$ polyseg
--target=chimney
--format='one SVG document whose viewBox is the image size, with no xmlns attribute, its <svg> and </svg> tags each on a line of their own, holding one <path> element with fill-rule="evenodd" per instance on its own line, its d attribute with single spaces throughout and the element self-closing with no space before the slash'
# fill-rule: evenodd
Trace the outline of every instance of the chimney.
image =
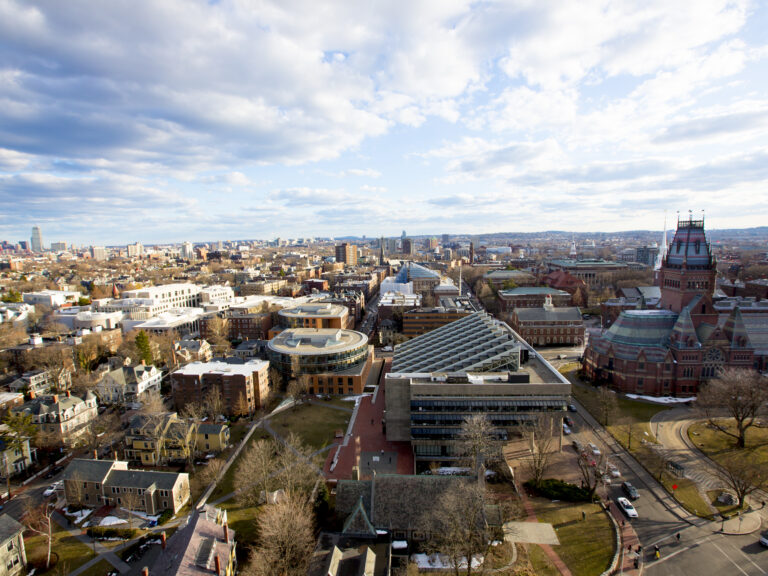
<svg viewBox="0 0 768 576">
<path fill-rule="evenodd" d="M 94 460 L 98 460 L 98 453 L 97 449 L 94 449 L 93 452 L 93 458 Z"/>
<path fill-rule="evenodd" d="M 59 398 L 58 394 L 54 394 L 53 397 L 53 403 L 55 404 L 59 402 Z"/>
<path fill-rule="evenodd" d="M 224 534 L 224 539 L 226 543 L 229 543 L 230 539 L 228 531 L 228 525 L 226 522 L 223 524 Z"/>
<path fill-rule="evenodd" d="M 34 390 L 32 389 L 30 389 L 29 392 L 30 399 L 34 399 L 36 398 L 36 394 Z"/>
<path fill-rule="evenodd" d="M 149 568 L 145 566 L 146 567 L 143 567 L 141 572 L 142 576 L 149 576 Z"/>
<path fill-rule="evenodd" d="M 146 366 L 146 361 L 144 360 L 142 360 L 141 363 L 142 366 Z"/>
<path fill-rule="evenodd" d="M 161 534 L 161 544 L 162 550 L 165 550 L 166 546 L 166 533 L 164 530 Z"/>
<path fill-rule="evenodd" d="M 221 564 L 220 559 L 218 555 L 217 554 L 214 558 L 215 562 L 215 574 L 218 576 L 221 574 Z"/>
<path fill-rule="evenodd" d="M 66 397 L 69 398 L 71 397 L 71 392 L 70 390 L 66 390 Z"/>
</svg>

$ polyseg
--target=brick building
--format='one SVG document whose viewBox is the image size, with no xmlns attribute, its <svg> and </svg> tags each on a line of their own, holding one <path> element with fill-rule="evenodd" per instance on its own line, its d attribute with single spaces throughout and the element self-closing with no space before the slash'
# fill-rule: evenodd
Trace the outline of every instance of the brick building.
<svg viewBox="0 0 768 576">
<path fill-rule="evenodd" d="M 222 397 L 224 413 L 228 415 L 239 415 L 252 414 L 265 403 L 269 390 L 269 362 L 261 360 L 252 360 L 243 364 L 232 364 L 225 362 L 194 362 L 175 371 L 171 376 L 174 404 L 179 411 L 189 402 L 203 401 L 211 390 L 217 390 Z"/>
<path fill-rule="evenodd" d="M 570 306 L 572 302 L 572 297 L 568 292 L 546 287 L 520 287 L 512 289 L 499 291 L 497 294 L 502 312 L 508 312 L 517 308 L 543 308 L 546 298 L 550 297 L 554 306 L 559 307 Z"/>
<path fill-rule="evenodd" d="M 585 329 L 580 310 L 576 307 L 553 307 L 550 297 L 541 308 L 519 308 L 512 311 L 511 320 L 511 327 L 533 346 L 562 345 L 580 346 L 584 344 Z"/>
</svg>

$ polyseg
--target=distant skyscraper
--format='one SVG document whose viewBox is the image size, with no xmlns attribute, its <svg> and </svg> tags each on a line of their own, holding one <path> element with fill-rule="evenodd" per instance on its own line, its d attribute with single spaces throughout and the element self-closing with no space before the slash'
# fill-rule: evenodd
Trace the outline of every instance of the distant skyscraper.
<svg viewBox="0 0 768 576">
<path fill-rule="evenodd" d="M 51 251 L 56 252 L 61 252 L 66 251 L 68 247 L 66 242 L 53 242 L 51 245 Z"/>
<path fill-rule="evenodd" d="M 450 241 L 450 235 L 448 234 L 442 234 L 442 243 L 443 245 L 447 245 Z"/>
<path fill-rule="evenodd" d="M 384 237 L 381 237 L 379 243 L 379 264 L 383 266 L 384 265 L 385 245 L 385 241 Z"/>
<path fill-rule="evenodd" d="M 474 264 L 475 256 L 474 243 L 470 241 L 469 250 L 469 262 L 470 264 Z"/>
<path fill-rule="evenodd" d="M 408 255 L 412 255 L 414 252 L 413 240 L 406 238 L 402 238 L 402 253 Z"/>
<path fill-rule="evenodd" d="M 96 246 L 92 246 L 91 249 L 92 259 L 99 261 L 103 261 L 107 259 L 107 250 L 103 247 Z"/>
<path fill-rule="evenodd" d="M 187 241 L 187 242 L 182 243 L 180 253 L 181 258 L 191 260 L 195 258 L 195 255 L 193 245 L 191 242 Z"/>
<path fill-rule="evenodd" d="M 401 235 L 401 239 L 405 239 L 407 236 L 406 232 L 407 231 L 403 230 Z"/>
<path fill-rule="evenodd" d="M 43 252 L 43 241 L 41 231 L 38 225 L 32 228 L 31 240 L 30 244 L 32 252 Z"/>
<path fill-rule="evenodd" d="M 129 244 L 127 247 L 127 254 L 129 258 L 135 257 L 139 257 L 143 255 L 143 245 L 138 242 L 134 244 Z"/>
</svg>

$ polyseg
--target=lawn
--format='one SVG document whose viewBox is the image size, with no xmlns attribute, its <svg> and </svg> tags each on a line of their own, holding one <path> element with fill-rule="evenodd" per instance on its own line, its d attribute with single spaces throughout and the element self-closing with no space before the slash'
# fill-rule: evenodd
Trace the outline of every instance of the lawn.
<svg viewBox="0 0 768 576">
<path fill-rule="evenodd" d="M 575 576 L 592 576 L 602 573 L 611 563 L 614 552 L 614 537 L 613 528 L 609 518 L 599 505 L 590 503 L 576 504 L 557 502 L 539 498 L 532 498 L 531 502 L 534 506 L 539 521 L 551 523 L 556 531 L 560 545 L 553 548 Z M 582 520 L 582 511 L 586 513 L 586 521 Z"/>
<path fill-rule="evenodd" d="M 82 571 L 81 576 L 103 576 L 108 573 L 116 569 L 106 560 L 100 560 L 83 572 Z"/>
<path fill-rule="evenodd" d="M 742 450 L 735 449 L 735 439 L 710 427 L 704 420 L 691 425 L 688 430 L 689 438 L 706 454 L 715 461 L 721 461 L 725 458 L 735 454 L 743 455 L 751 460 L 768 465 L 768 428 L 750 427 L 746 433 L 746 447 Z M 731 421 L 726 428 L 735 433 L 735 427 Z"/>
<path fill-rule="evenodd" d="M 72 571 L 91 559 L 94 555 L 92 548 L 79 541 L 63 528 L 54 523 L 53 528 L 52 553 L 52 563 L 55 559 L 55 555 L 58 554 L 58 567 Z M 25 538 L 25 546 L 28 562 L 40 567 L 44 567 L 47 551 L 47 544 L 45 538 L 39 535 Z"/>
<path fill-rule="evenodd" d="M 269 424 L 275 432 L 284 438 L 291 432 L 297 433 L 304 443 L 315 449 L 320 449 L 332 443 L 334 439 L 336 430 L 345 430 L 352 414 L 315 404 L 304 404 L 294 408 L 290 408 L 279 413 L 269 419 Z"/>
<path fill-rule="evenodd" d="M 528 559 L 534 572 L 538 576 L 560 576 L 560 572 L 546 555 L 542 549 L 537 545 L 531 544 L 527 546 Z"/>
<path fill-rule="evenodd" d="M 720 503 L 717 499 L 721 494 L 723 490 L 711 490 L 707 491 L 707 495 L 710 500 L 712 504 L 718 511 L 722 515 L 728 517 L 740 510 L 738 505 L 725 505 Z"/>
<path fill-rule="evenodd" d="M 709 503 L 704 499 L 695 482 L 686 478 L 678 478 L 664 472 L 661 482 L 667 491 L 690 513 L 703 518 L 710 519 L 714 519 Z M 673 490 L 673 485 L 677 485 L 677 489 Z"/>
</svg>

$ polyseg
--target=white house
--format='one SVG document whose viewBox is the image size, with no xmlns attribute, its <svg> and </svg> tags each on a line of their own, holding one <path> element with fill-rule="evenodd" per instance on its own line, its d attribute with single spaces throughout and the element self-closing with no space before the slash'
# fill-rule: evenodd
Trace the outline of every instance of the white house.
<svg viewBox="0 0 768 576">
<path fill-rule="evenodd" d="M 149 390 L 159 390 L 162 378 L 162 372 L 153 365 L 147 366 L 143 363 L 132 366 L 123 366 L 106 372 L 96 386 L 97 395 L 102 403 L 119 403 L 136 400 Z"/>
</svg>

